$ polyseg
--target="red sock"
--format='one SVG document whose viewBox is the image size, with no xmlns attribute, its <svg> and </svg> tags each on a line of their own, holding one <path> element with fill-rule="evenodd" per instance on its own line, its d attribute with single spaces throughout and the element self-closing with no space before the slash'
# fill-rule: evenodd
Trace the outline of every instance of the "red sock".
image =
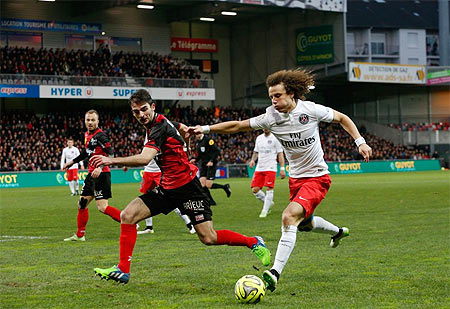
<svg viewBox="0 0 450 309">
<path fill-rule="evenodd" d="M 118 209 L 111 206 L 107 206 L 104 213 L 108 215 L 114 220 L 120 223 L 121 221 L 120 215 L 121 211 Z"/>
<path fill-rule="evenodd" d="M 84 208 L 86 209 L 78 209 L 77 222 L 77 237 L 83 237 L 85 233 L 85 229 L 88 221 L 89 215 L 88 208 Z"/>
<path fill-rule="evenodd" d="M 137 235 L 136 224 L 121 224 L 120 247 L 120 261 L 118 266 L 123 272 L 128 273 L 130 272 L 130 266 L 132 254 L 136 241 Z"/>
<path fill-rule="evenodd" d="M 217 235 L 217 245 L 226 245 L 224 244 L 231 246 L 246 246 L 250 248 L 255 244 L 257 243 L 257 239 L 254 237 L 248 237 L 239 233 L 229 230 L 218 230 L 216 231 Z"/>
</svg>

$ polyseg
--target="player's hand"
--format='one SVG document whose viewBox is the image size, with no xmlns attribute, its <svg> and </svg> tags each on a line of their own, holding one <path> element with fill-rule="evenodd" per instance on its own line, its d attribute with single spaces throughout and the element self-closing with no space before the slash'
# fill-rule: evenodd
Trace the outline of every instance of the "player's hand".
<svg viewBox="0 0 450 309">
<path fill-rule="evenodd" d="M 366 162 L 369 162 L 369 159 L 372 155 L 372 148 L 368 145 L 365 143 L 363 144 L 361 144 L 358 148 L 359 152 L 363 157 Z"/>
<path fill-rule="evenodd" d="M 98 168 L 95 168 L 91 174 L 92 177 L 94 178 L 98 178 L 100 175 L 102 171 L 102 168 L 100 167 L 96 167 Z"/>
<path fill-rule="evenodd" d="M 66 171 L 68 169 L 74 164 L 73 161 L 68 161 L 70 162 L 65 163 L 62 169 L 62 170 Z"/>
<path fill-rule="evenodd" d="M 252 159 L 249 163 L 249 167 L 253 169 L 253 168 L 255 165 L 255 161 L 253 160 Z"/>
<path fill-rule="evenodd" d="M 190 160 L 190 163 L 195 164 L 196 160 L 195 158 L 194 158 Z"/>
<path fill-rule="evenodd" d="M 95 155 L 91 157 L 90 162 L 93 166 L 98 167 L 101 165 L 111 165 L 112 163 L 112 161 L 110 157 L 108 157 L 101 155 Z"/>
<path fill-rule="evenodd" d="M 203 134 L 203 130 L 201 126 L 199 125 L 198 125 L 194 127 L 188 127 L 187 134 L 189 136 L 198 135 Z"/>
<path fill-rule="evenodd" d="M 280 178 L 282 179 L 286 178 L 286 174 L 285 170 L 280 170 Z"/>
<path fill-rule="evenodd" d="M 212 167 L 213 166 L 213 162 L 211 161 L 210 161 L 205 165 L 208 167 Z"/>
</svg>

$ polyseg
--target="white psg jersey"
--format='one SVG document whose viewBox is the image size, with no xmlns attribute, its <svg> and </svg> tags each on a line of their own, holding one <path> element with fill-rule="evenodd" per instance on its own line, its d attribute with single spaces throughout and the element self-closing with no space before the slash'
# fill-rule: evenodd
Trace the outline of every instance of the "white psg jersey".
<svg viewBox="0 0 450 309">
<path fill-rule="evenodd" d="M 153 158 L 145 167 L 144 170 L 146 172 L 153 172 L 151 173 L 162 172 L 157 164 Z M 148 140 L 147 135 L 146 133 L 144 145 L 147 144 Z"/>
<path fill-rule="evenodd" d="M 329 173 L 327 165 L 324 160 L 324 156 L 319 135 L 319 121 L 332 122 L 334 118 L 334 114 L 333 109 L 311 102 L 298 100 L 295 109 L 288 113 L 280 113 L 271 106 L 266 109 L 266 113 L 250 119 L 250 126 L 255 129 L 268 129 L 278 139 L 282 146 L 289 162 L 289 176 L 293 178 L 318 177 Z"/>
<path fill-rule="evenodd" d="M 257 138 L 255 142 L 255 146 L 254 151 L 258 153 L 258 160 L 255 171 L 277 171 L 277 157 L 278 153 L 283 152 L 282 146 L 278 140 L 271 133 L 268 137 L 264 134 L 260 134 Z"/>
<path fill-rule="evenodd" d="M 72 146 L 71 148 L 67 147 L 64 148 L 62 152 L 61 161 L 61 169 L 63 168 L 64 164 L 74 159 L 81 154 L 77 147 Z M 74 163 L 69 169 L 78 169 L 79 165 L 78 163 Z"/>
</svg>

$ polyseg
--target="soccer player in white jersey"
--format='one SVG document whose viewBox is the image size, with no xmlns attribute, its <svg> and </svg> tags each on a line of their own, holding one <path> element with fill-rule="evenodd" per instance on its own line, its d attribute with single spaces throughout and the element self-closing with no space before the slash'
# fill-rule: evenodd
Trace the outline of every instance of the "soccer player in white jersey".
<svg viewBox="0 0 450 309">
<path fill-rule="evenodd" d="M 331 181 L 327 165 L 324 160 L 319 134 L 319 122 L 338 122 L 353 137 L 359 152 L 367 163 L 372 154 L 372 150 L 361 135 L 353 121 L 346 115 L 327 107 L 304 100 L 304 96 L 314 84 L 313 76 L 305 70 L 296 70 L 282 70 L 269 75 L 266 81 L 268 92 L 272 105 L 266 109 L 266 113 L 256 117 L 241 121 L 230 121 L 208 126 L 198 126 L 189 128 L 190 134 L 206 134 L 210 132 L 228 134 L 255 129 L 267 129 L 280 141 L 289 162 L 290 170 L 289 178 L 290 202 L 283 212 L 282 217 L 282 234 L 279 242 L 274 264 L 271 269 L 264 272 L 263 277 L 268 289 L 274 291 L 280 276 L 296 243 L 296 231 L 306 232 L 310 231 L 331 234 L 330 246 L 334 248 L 338 246 L 341 239 L 349 235 L 349 229 L 344 227 L 340 228 L 318 216 L 313 215 L 315 209 L 323 199 L 328 191 Z"/>
<path fill-rule="evenodd" d="M 160 185 L 161 177 L 162 173 L 155 160 L 151 160 L 144 168 L 144 172 L 139 191 L 144 194 L 154 189 Z M 188 216 L 181 214 L 180 210 L 177 208 L 173 211 L 185 222 L 186 226 L 191 234 L 195 234 L 196 232 Z M 145 229 L 136 233 L 141 234 L 154 233 L 152 217 L 148 217 L 150 218 L 145 219 L 146 225 Z M 144 145 L 148 142 L 147 136 L 146 134 Z"/>
<path fill-rule="evenodd" d="M 74 141 L 71 137 L 67 141 L 67 147 L 63 148 L 60 166 L 62 171 L 65 163 L 69 162 L 80 155 L 80 152 L 78 148 L 74 146 Z M 78 167 L 79 167 L 78 163 L 74 163 L 67 171 L 67 179 L 69 183 L 69 186 L 72 196 L 79 195 L 78 171 Z M 80 165 L 83 170 L 84 168 L 83 161 L 80 161 Z"/>
<path fill-rule="evenodd" d="M 273 203 L 274 190 L 277 168 L 277 157 L 280 164 L 280 175 L 281 179 L 286 178 L 284 156 L 282 147 L 279 141 L 273 136 L 269 130 L 263 129 L 264 133 L 258 136 L 255 142 L 254 152 L 249 165 L 251 169 L 256 165 L 255 171 L 253 175 L 251 186 L 252 191 L 256 198 L 263 202 L 263 208 L 259 216 L 261 218 L 266 218 Z M 266 186 L 266 192 L 264 193 L 261 189 Z M 257 164 L 255 163 L 257 159 Z"/>
</svg>

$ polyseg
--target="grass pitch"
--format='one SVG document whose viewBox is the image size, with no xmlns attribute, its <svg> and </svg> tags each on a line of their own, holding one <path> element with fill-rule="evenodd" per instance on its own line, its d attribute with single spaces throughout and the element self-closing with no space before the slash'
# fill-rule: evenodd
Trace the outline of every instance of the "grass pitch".
<svg viewBox="0 0 450 309">
<path fill-rule="evenodd" d="M 62 242 L 63 238 L 71 236 L 76 229 L 77 197 L 71 197 L 66 187 L 1 190 L 0 229 L 0 308 L 235 308 L 240 306 L 234 298 L 233 292 L 235 281 L 245 274 L 261 274 L 263 268 L 248 248 L 223 246 L 207 247 L 200 243 L 195 235 L 191 235 L 176 214 L 154 217 L 155 234 L 139 235 L 134 252 L 129 285 L 121 285 L 93 277 L 93 267 L 109 267 L 118 263 L 120 225 L 96 210 L 95 203 L 90 205 L 90 215 L 85 242 Z M 295 248 L 274 293 L 267 292 L 266 297 L 256 306 L 271 308 L 450 308 L 449 280 L 449 171 L 401 173 L 332 176 L 333 184 L 326 198 L 315 213 L 338 225 L 350 227 L 350 234 L 337 249 L 328 248 L 329 237 L 323 234 L 299 233 Z M 257 218 L 263 204 L 254 198 L 249 187 L 251 179 L 229 179 L 233 194 L 228 200 L 222 190 L 211 190 L 219 205 L 213 208 L 215 229 L 232 229 L 247 235 L 263 235 L 274 257 L 280 234 L 281 214 L 288 201 L 288 180 L 277 180 L 275 191 L 275 204 L 271 215 L 264 219 Z M 113 197 L 110 204 L 121 209 L 138 194 L 138 184 L 113 185 Z"/>
</svg>

